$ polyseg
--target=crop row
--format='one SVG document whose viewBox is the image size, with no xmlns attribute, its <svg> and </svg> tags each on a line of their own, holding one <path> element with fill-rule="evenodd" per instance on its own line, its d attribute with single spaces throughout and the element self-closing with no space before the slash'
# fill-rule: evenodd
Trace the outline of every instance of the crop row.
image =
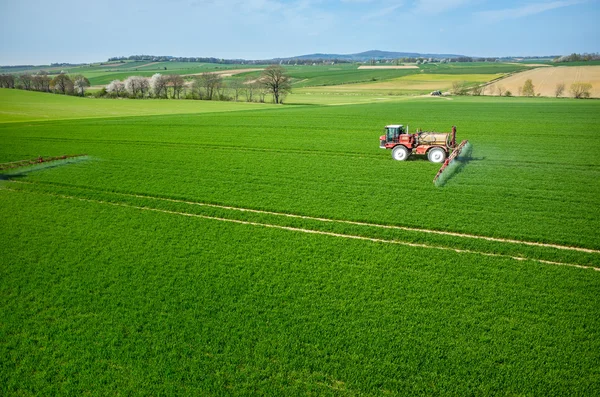
<svg viewBox="0 0 600 397">
<path fill-rule="evenodd" d="M 106 191 L 92 187 L 86 188 L 77 188 L 62 184 L 17 182 L 4 185 L 7 190 L 43 194 L 70 200 L 80 200 L 103 204 L 170 213 L 174 215 L 207 217 L 262 226 L 280 228 L 308 233 L 312 232 L 337 235 L 341 238 L 373 239 L 382 243 L 419 246 L 427 250 L 447 250 L 476 255 L 505 257 L 520 260 L 528 259 L 540 263 L 586 268 L 590 266 L 600 268 L 600 251 L 588 252 L 576 248 L 544 246 L 529 241 L 505 241 L 489 239 L 484 236 L 478 238 L 468 235 L 463 236 L 446 234 L 424 229 L 406 228 L 357 222 L 344 220 L 331 219 L 224 206 L 166 197 L 156 197 L 139 194 Z"/>
<path fill-rule="evenodd" d="M 341 394 L 437 394 L 502 393 L 527 394 L 584 394 L 597 392 L 598 316 L 598 273 L 505 259 L 318 236 L 107 205 L 38 194 L 0 190 L 0 229 L 5 241 L 0 259 L 2 394 L 81 394 L 91 390 L 104 394 L 144 391 L 151 394 L 326 394 L 336 389 Z"/>
<path fill-rule="evenodd" d="M 67 152 L 86 152 L 97 161 L 30 175 L 31 180 L 155 195 L 173 196 L 198 201 L 316 216 L 419 227 L 595 248 L 599 248 L 596 236 L 600 215 L 591 209 L 600 207 L 598 179 L 600 167 L 594 154 L 598 149 L 593 137 L 598 131 L 596 104 L 545 100 L 512 102 L 494 100 L 474 102 L 455 100 L 324 108 L 305 107 L 253 112 L 23 124 L 0 126 L 5 145 L 2 151 L 21 158 Z M 431 181 L 439 166 L 417 158 L 407 162 L 393 162 L 388 152 L 378 149 L 377 140 L 381 126 L 404 119 L 415 126 L 448 131 L 450 122 L 457 125 L 460 139 L 469 139 L 474 148 L 471 160 L 443 189 L 432 186 Z M 564 119 L 571 125 L 570 141 L 588 141 L 588 150 L 573 152 L 564 148 Z M 505 119 L 508 115 L 519 121 L 507 126 Z"/>
</svg>

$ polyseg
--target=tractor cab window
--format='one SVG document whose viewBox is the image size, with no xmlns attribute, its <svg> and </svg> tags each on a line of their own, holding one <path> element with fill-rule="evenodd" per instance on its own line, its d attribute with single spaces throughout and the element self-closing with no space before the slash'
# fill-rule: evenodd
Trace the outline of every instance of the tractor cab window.
<svg viewBox="0 0 600 397">
<path fill-rule="evenodd" d="M 390 141 L 397 140 L 399 136 L 400 135 L 404 133 L 404 129 L 403 126 L 399 126 L 401 127 L 386 127 L 385 129 L 387 141 Z"/>
</svg>

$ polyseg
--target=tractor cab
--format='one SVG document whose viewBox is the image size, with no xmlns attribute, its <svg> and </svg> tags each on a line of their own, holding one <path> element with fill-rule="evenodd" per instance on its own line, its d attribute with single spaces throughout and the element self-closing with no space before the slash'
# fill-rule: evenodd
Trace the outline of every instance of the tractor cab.
<svg viewBox="0 0 600 397">
<path fill-rule="evenodd" d="M 386 148 L 385 144 L 394 143 L 399 143 L 401 135 L 408 134 L 408 125 L 406 128 L 402 125 L 389 125 L 384 127 L 384 134 L 380 138 L 380 148 Z"/>
</svg>

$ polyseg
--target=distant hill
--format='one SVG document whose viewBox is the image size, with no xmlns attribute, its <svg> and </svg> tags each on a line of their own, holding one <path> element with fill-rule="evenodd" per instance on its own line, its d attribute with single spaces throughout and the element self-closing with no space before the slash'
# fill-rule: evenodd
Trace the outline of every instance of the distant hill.
<svg viewBox="0 0 600 397">
<path fill-rule="evenodd" d="M 464 57 L 464 55 L 452 54 L 435 54 L 421 53 L 399 52 L 395 52 L 375 50 L 372 50 L 353 54 L 328 54 L 318 53 L 286 58 L 281 59 L 297 59 L 301 60 L 306 59 L 314 60 L 327 59 L 335 59 L 353 61 L 368 61 L 373 59 L 378 60 L 385 60 L 409 57 L 416 58 L 420 57 L 425 58 L 453 58 Z"/>
</svg>

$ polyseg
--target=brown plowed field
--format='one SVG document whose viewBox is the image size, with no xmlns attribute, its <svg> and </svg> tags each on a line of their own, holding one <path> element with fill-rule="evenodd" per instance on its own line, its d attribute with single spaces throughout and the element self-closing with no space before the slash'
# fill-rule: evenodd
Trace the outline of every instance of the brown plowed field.
<svg viewBox="0 0 600 397">
<path fill-rule="evenodd" d="M 486 88 L 485 95 L 497 95 L 496 86 L 501 86 L 506 90 L 510 90 L 513 95 L 519 95 L 519 87 L 522 87 L 527 79 L 531 79 L 534 86 L 535 93 L 543 96 L 554 97 L 557 84 L 561 83 L 565 83 L 565 90 L 562 97 L 571 97 L 570 87 L 574 82 L 592 83 L 591 97 L 600 98 L 600 66 L 573 66 L 571 67 L 546 67 L 529 70 L 512 75 L 498 81 Z"/>
</svg>

